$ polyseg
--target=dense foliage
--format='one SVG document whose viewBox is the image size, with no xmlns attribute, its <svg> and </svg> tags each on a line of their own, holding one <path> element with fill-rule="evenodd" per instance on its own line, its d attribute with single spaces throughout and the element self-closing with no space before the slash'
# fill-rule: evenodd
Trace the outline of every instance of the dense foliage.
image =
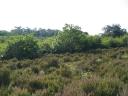
<svg viewBox="0 0 128 96">
<path fill-rule="evenodd" d="M 18 59 L 23 59 L 28 58 L 32 59 L 38 56 L 38 46 L 36 42 L 37 41 L 32 40 L 34 39 L 30 37 L 26 37 L 22 38 L 19 40 L 13 43 L 9 44 L 5 52 L 5 56 L 4 54 L 3 58 L 8 59 L 16 57 Z"/>
<path fill-rule="evenodd" d="M 126 29 L 122 29 L 120 25 L 118 24 L 113 24 L 112 26 L 108 25 L 103 28 L 104 32 L 104 35 L 112 36 L 116 37 L 114 36 L 121 36 L 125 34 L 126 34 L 127 30 L 126 32 Z"/>
<path fill-rule="evenodd" d="M 128 45 L 128 35 L 126 29 L 122 29 L 120 25 L 119 24 L 111 25 L 107 25 L 107 26 L 102 29 L 104 29 L 104 33 L 101 35 L 97 35 L 93 36 L 89 35 L 88 34 L 87 32 L 83 32 L 79 26 L 65 24 L 62 31 L 53 30 L 49 29 L 48 30 L 42 29 L 33 29 L 27 28 L 17 27 L 13 30 L 10 31 L 12 32 L 8 32 L 9 35 L 8 36 L 6 31 L 1 31 L 0 34 L 1 34 L 0 39 L 0 53 L 1 55 L 5 54 L 7 56 L 5 57 L 11 58 L 15 57 L 18 58 L 25 57 L 30 58 L 38 56 L 42 56 L 45 53 L 64 53 L 68 52 L 72 53 L 77 52 L 83 52 L 96 49 L 110 48 L 123 47 L 127 47 Z M 25 36 L 28 35 L 27 37 L 31 37 L 29 35 L 33 36 L 33 40 L 30 39 L 30 40 L 26 38 L 26 42 L 24 39 L 24 35 Z M 35 52 L 33 51 L 38 51 L 38 54 L 34 56 Z M 34 48 L 37 46 L 39 46 L 39 48 Z M 31 53 L 29 56 L 26 54 Z M 16 46 L 20 46 L 20 48 L 18 47 Z M 36 40 L 37 42 L 34 41 Z M 15 51 L 17 50 L 18 52 Z M 28 51 L 29 49 L 29 53 Z"/>
</svg>

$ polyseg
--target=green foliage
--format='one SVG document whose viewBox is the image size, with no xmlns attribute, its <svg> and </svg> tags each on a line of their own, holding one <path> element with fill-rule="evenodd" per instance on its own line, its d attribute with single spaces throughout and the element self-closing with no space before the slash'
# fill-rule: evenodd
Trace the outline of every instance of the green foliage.
<svg viewBox="0 0 128 96">
<path fill-rule="evenodd" d="M 122 38 L 123 42 L 124 45 L 122 45 L 127 47 L 128 45 L 128 35 L 124 35 Z"/>
<path fill-rule="evenodd" d="M 103 48 L 118 47 L 127 47 L 127 37 L 126 30 L 122 29 L 120 25 L 117 25 L 107 26 L 104 28 L 105 32 L 104 34 L 100 36 L 100 35 L 93 36 L 89 35 L 85 32 L 83 32 L 79 26 L 77 26 L 70 24 L 66 24 L 63 28 L 63 30 L 58 32 L 56 33 L 58 34 L 51 36 L 53 37 L 48 37 L 42 38 L 34 37 L 32 41 L 36 42 L 35 41 L 36 39 L 37 43 L 37 44 L 39 47 L 38 54 L 39 52 L 38 56 L 41 56 L 46 53 L 60 53 L 71 52 L 69 53 L 77 52 L 81 52 L 90 50 L 95 49 Z M 9 50 L 9 46 L 19 46 L 20 45 L 15 45 L 16 43 L 17 42 L 24 41 L 20 38 L 25 38 L 21 35 L 13 35 L 4 37 L 0 38 L 0 53 L 2 56 L 4 52 L 8 50 Z M 25 32 L 31 31 L 30 33 L 32 33 L 32 31 L 33 30 L 28 29 L 20 28 L 22 27 L 17 27 L 16 30 L 14 30 L 12 31 L 16 31 L 16 33 L 26 34 Z M 43 34 L 41 32 L 44 30 L 40 29 L 39 33 L 39 34 Z M 13 56 L 7 56 L 10 58 L 15 57 Z M 27 40 L 23 42 L 30 42 L 29 40 L 27 41 Z M 17 48 L 15 48 L 10 49 L 13 50 Z M 8 53 L 9 55 L 9 52 L 6 52 L 6 54 Z M 49 30 L 51 33 L 52 31 L 51 29 L 51 31 Z M 25 54 L 24 52 L 21 53 Z M 11 51 L 10 54 L 12 54 Z M 22 58 L 20 57 L 19 57 L 17 58 Z M 33 58 L 31 57 L 30 57 L 29 58 Z M 22 45 L 24 45 L 23 43 Z M 29 57 L 25 57 L 27 58 Z"/>
<path fill-rule="evenodd" d="M 30 37 L 27 37 L 23 38 L 18 41 L 14 43 L 10 44 L 9 45 L 5 53 L 4 58 L 8 59 L 16 57 L 18 59 L 23 59 L 28 58 L 32 59 L 37 57 L 38 55 L 37 56 L 38 52 L 38 46 L 36 42 L 37 41 L 32 40 L 34 39 Z"/>
<path fill-rule="evenodd" d="M 108 37 L 103 37 L 101 41 L 101 42 L 103 46 L 103 47 L 107 48 L 114 47 L 115 48 L 116 47 L 120 47 L 124 46 L 123 38 L 121 37 L 110 37 L 106 36 Z"/>
<path fill-rule="evenodd" d="M 0 36 L 8 36 L 12 34 L 4 30 L 0 30 Z"/>
<path fill-rule="evenodd" d="M 98 36 L 91 36 L 87 39 L 90 39 L 88 40 L 89 42 L 89 47 L 90 49 L 94 49 L 101 48 L 102 47 L 101 42 L 101 38 Z"/>
<path fill-rule="evenodd" d="M 56 39 L 57 45 L 55 46 L 56 52 L 60 53 L 63 52 L 72 52 L 79 51 L 80 47 L 80 43 L 79 45 L 80 41 L 80 40 L 82 33 L 81 28 L 77 26 L 71 25 L 66 24 L 63 28 L 63 32 L 60 32 L 57 37 Z"/>
<path fill-rule="evenodd" d="M 126 32 L 126 29 L 122 29 L 120 25 L 118 24 L 113 24 L 112 26 L 108 25 L 103 28 L 104 32 L 103 36 L 104 35 L 116 37 L 117 36 L 121 36 L 125 34 L 126 34 L 127 30 Z"/>
</svg>

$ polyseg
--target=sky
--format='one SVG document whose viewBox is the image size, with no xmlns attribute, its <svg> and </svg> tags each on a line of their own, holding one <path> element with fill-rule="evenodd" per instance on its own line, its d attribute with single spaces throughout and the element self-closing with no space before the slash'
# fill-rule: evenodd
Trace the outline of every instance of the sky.
<svg viewBox="0 0 128 96">
<path fill-rule="evenodd" d="M 81 27 L 83 31 L 85 31 L 92 35 L 101 33 L 103 32 L 102 29 L 105 25 L 118 24 L 119 24 L 124 28 L 128 29 L 128 0 L 0 0 L 0 30 L 10 30 L 14 28 L 16 26 L 28 27 L 33 28 L 42 28 L 49 29 L 47 28 L 55 29 L 59 29 L 61 30 L 65 23 L 77 25 Z"/>
</svg>

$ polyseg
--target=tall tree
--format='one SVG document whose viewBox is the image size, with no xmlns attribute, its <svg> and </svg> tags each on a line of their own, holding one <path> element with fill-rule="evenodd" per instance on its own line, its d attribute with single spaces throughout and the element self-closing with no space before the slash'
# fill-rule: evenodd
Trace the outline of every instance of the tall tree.
<svg viewBox="0 0 128 96">
<path fill-rule="evenodd" d="M 103 28 L 104 34 L 103 35 L 107 36 L 105 35 L 110 36 L 115 36 L 113 37 L 117 36 L 121 36 L 125 34 L 126 34 L 127 30 L 123 28 L 120 28 L 122 27 L 118 24 L 114 24 L 112 25 L 108 25 Z"/>
<path fill-rule="evenodd" d="M 63 52 L 61 51 L 66 52 L 73 52 L 80 49 L 80 40 L 83 33 L 84 36 L 83 32 L 82 32 L 80 27 L 78 26 L 71 25 L 67 24 L 65 24 L 65 26 L 63 28 L 63 32 L 60 32 L 58 36 L 57 37 L 57 44 L 58 42 L 57 50 Z"/>
</svg>

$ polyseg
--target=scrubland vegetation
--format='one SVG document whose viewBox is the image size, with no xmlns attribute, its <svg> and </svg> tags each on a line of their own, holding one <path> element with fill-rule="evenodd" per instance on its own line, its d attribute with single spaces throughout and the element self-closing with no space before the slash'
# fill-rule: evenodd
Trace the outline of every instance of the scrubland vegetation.
<svg viewBox="0 0 128 96">
<path fill-rule="evenodd" d="M 1 54 L 0 61 L 0 96 L 128 96 L 128 34 L 126 29 L 124 29 L 119 25 L 106 26 L 103 28 L 104 32 L 103 34 L 92 36 L 87 33 L 88 32 L 83 32 L 79 26 L 70 25 L 66 24 L 62 31 L 56 30 L 43 30 L 45 29 L 34 30 L 27 28 L 28 29 L 18 27 L 10 32 L 4 31 L 0 31 L 0 56 Z"/>
</svg>

